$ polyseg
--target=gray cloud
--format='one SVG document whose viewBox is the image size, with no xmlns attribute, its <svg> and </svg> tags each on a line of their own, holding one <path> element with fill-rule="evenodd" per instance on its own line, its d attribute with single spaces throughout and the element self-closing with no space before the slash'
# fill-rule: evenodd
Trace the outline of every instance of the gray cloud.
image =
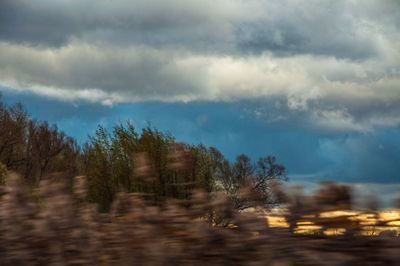
<svg viewBox="0 0 400 266">
<path fill-rule="evenodd" d="M 152 1 L 135 0 L 99 1 L 90 0 L 74 1 L 53 1 L 43 0 L 34 2 L 27 0 L 4 0 L 1 5 L 0 14 L 0 38 L 5 41 L 45 46 L 53 46 L 57 47 L 66 45 L 72 40 L 77 39 L 92 42 L 102 42 L 120 45 L 141 44 L 171 46 L 177 47 L 181 46 L 194 48 L 198 46 L 209 47 L 218 42 L 225 43 L 230 27 L 230 23 L 239 16 L 237 5 L 230 1 L 195 1 L 191 0 L 185 1 L 174 0 Z"/>
<path fill-rule="evenodd" d="M 253 0 L 245 2 L 236 0 L 204 1 L 157 0 L 153 1 L 136 0 L 98 1 L 92 0 L 70 1 L 56 1 L 42 0 L 33 2 L 28 0 L 2 0 L 0 12 L 0 38 L 4 41 L 46 46 L 63 46 L 76 39 L 89 42 L 111 43 L 115 45 L 143 44 L 158 47 L 172 47 L 211 53 L 246 53 L 250 52 L 261 53 L 269 50 L 279 55 L 309 54 L 335 56 L 339 58 L 362 59 L 380 54 L 380 37 L 387 38 L 389 35 L 381 36 L 384 30 L 396 29 L 396 25 L 400 25 L 400 17 L 395 11 L 399 4 L 394 0 L 373 1 L 367 0 L 361 7 L 358 2 L 353 0 L 326 1 L 304 0 L 269 1 Z"/>
<path fill-rule="evenodd" d="M 77 42 L 58 49 L 49 49 L 0 43 L 0 81 L 4 86 L 24 91 L 28 90 L 35 93 L 65 100 L 76 100 L 80 99 L 107 104 L 126 102 L 161 101 L 166 102 L 211 101 L 228 101 L 264 99 L 265 103 L 277 97 L 283 99 L 288 113 L 299 114 L 317 128 L 324 128 L 335 131 L 369 131 L 377 127 L 395 126 L 399 124 L 400 104 L 399 83 L 400 77 L 395 64 L 374 59 L 365 61 L 361 63 L 335 59 L 307 56 L 277 57 L 270 55 L 244 57 L 232 57 L 186 53 L 172 50 L 158 49 L 142 46 L 119 47 L 81 43 Z M 284 111 L 279 109 L 275 109 L 281 117 Z"/>
<path fill-rule="evenodd" d="M 258 107 L 253 108 L 254 115 L 269 122 L 292 123 L 333 132 L 369 132 L 381 127 L 393 127 L 400 124 L 400 44 L 398 0 L 366 0 L 361 7 L 358 1 L 352 0 L 327 1 L 303 0 L 265 1 L 258 0 L 186 1 L 173 0 L 145 1 L 136 0 L 98 1 L 91 0 L 73 1 L 56 1 L 2 0 L 0 8 L 0 84 L 15 91 L 28 91 L 41 95 L 70 101 L 83 100 L 107 104 L 152 101 L 173 102 L 258 100 L 269 106 L 267 111 Z"/>
<path fill-rule="evenodd" d="M 366 18 L 363 14 L 359 15 L 353 11 L 358 7 L 350 5 L 351 1 L 312 1 L 284 1 L 268 4 L 266 17 L 251 23 L 240 25 L 237 29 L 236 33 L 239 47 L 245 51 L 261 52 L 271 50 L 277 53 L 288 56 L 292 54 L 309 54 L 335 56 L 339 58 L 360 59 L 364 59 L 372 56 L 376 56 L 379 52 L 378 41 L 372 29 L 363 24 L 360 20 Z M 375 21 L 371 20 L 367 22 L 375 23 Z"/>
<path fill-rule="evenodd" d="M 89 45 L 71 45 L 56 51 L 12 46 L 5 44 L 0 44 L 0 68 L 2 72 L 0 78 L 4 81 L 9 81 L 12 87 L 29 88 L 35 92 L 45 94 L 54 92 L 53 96 L 83 98 L 96 100 L 98 96 L 112 102 L 133 102 L 149 100 L 182 101 L 189 100 L 193 97 L 201 97 L 202 89 L 206 86 L 201 78 L 204 74 L 200 73 L 200 69 L 195 65 L 178 58 L 173 54 L 155 50 L 137 47 L 120 50 L 108 47 L 100 47 Z"/>
</svg>

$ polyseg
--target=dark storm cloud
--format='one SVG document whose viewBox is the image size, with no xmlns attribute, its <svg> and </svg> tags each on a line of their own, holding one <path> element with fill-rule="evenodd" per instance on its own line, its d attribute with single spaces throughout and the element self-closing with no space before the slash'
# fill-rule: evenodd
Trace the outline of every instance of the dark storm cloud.
<svg viewBox="0 0 400 266">
<path fill-rule="evenodd" d="M 70 18 L 67 22 L 64 19 L 64 15 L 59 12 L 50 12 L 50 10 L 46 11 L 44 6 L 40 3 L 36 3 L 36 5 L 29 5 L 26 1 L 2 0 L 0 8 L 0 40 L 21 43 L 55 45 L 60 45 L 66 42 L 71 34 L 77 31 L 80 25 L 72 22 Z"/>
<path fill-rule="evenodd" d="M 374 15 L 374 11 L 377 7 L 395 5 L 392 1 L 364 1 L 361 10 L 355 1 L 282 1 L 276 2 L 270 1 L 267 5 L 267 13 L 265 17 L 256 21 L 239 25 L 236 29 L 237 45 L 244 52 L 248 51 L 258 53 L 269 51 L 285 56 L 296 54 L 311 54 L 323 56 L 330 56 L 355 60 L 360 60 L 379 55 L 380 51 L 378 34 L 382 33 L 375 27 L 382 27 L 382 18 Z M 391 23 L 387 22 L 390 28 L 393 22 L 399 23 L 399 17 L 391 13 Z M 388 15 L 392 11 L 380 9 Z"/>
<path fill-rule="evenodd" d="M 206 46 L 223 38 L 224 33 L 227 29 L 230 17 L 229 5 L 223 10 L 224 0 L 220 4 L 209 1 L 180 1 L 176 0 L 156 1 L 142 1 L 138 0 L 132 1 L 123 0 L 113 1 L 95 1 L 91 0 L 73 1 L 51 1 L 5 0 L 1 2 L 0 17 L 0 38 L 5 41 L 45 46 L 53 46 L 57 47 L 66 45 L 73 39 L 77 39 L 129 45 L 133 43 L 145 43 L 155 45 L 166 45 L 196 47 L 199 43 Z"/>
<path fill-rule="evenodd" d="M 297 22 L 295 18 L 289 25 L 282 17 L 283 21 L 279 21 L 275 23 L 254 23 L 242 25 L 236 28 L 237 46 L 244 53 L 248 52 L 259 54 L 267 51 L 271 51 L 280 56 L 289 56 L 299 54 L 312 54 L 322 56 L 333 56 L 337 58 L 345 58 L 353 60 L 361 60 L 378 55 L 379 51 L 376 43 L 367 36 L 354 36 L 358 34 L 350 30 L 341 30 L 333 28 L 334 26 L 327 23 L 323 26 L 315 22 L 306 24 L 300 19 Z M 341 27 L 345 26 L 344 22 Z"/>
<path fill-rule="evenodd" d="M 145 44 L 155 47 L 171 47 L 210 53 L 216 52 L 238 54 L 252 52 L 258 53 L 269 51 L 278 55 L 309 54 L 335 56 L 339 58 L 363 59 L 380 54 L 378 35 L 381 27 L 394 27 L 400 24 L 399 15 L 392 11 L 398 6 L 394 0 L 372 1 L 364 1 L 361 7 L 353 0 L 325 1 L 301 1 L 297 0 L 285 1 L 252 1 L 244 2 L 232 0 L 214 1 L 191 1 L 168 0 L 146 1 L 139 0 L 97 1 L 92 0 L 72 1 L 56 1 L 2 0 L 0 12 L 0 39 L 11 42 L 56 47 L 66 45 L 72 40 L 107 43 L 117 45 Z"/>
</svg>

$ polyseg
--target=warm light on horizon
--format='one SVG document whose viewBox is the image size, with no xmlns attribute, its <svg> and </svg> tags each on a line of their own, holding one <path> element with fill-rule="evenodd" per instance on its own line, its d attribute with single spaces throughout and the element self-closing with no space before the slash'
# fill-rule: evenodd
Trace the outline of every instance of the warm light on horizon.
<svg viewBox="0 0 400 266">
<path fill-rule="evenodd" d="M 339 210 L 337 211 L 323 212 L 318 215 L 319 218 L 328 219 L 343 217 L 343 219 L 349 218 L 349 220 L 359 222 L 363 230 L 359 233 L 366 236 L 376 236 L 383 232 L 388 231 L 396 232 L 397 235 L 400 235 L 400 210 L 386 210 L 380 211 L 376 214 L 352 210 Z M 302 234 L 313 234 L 320 233 L 323 226 L 315 224 L 312 220 L 315 216 L 311 216 L 309 215 L 296 223 L 295 233 Z M 273 214 L 266 214 L 267 225 L 272 228 L 289 228 L 289 224 L 283 215 Z M 346 228 L 328 228 L 322 231 L 326 236 L 342 235 L 346 232 Z M 379 223 L 384 223 L 386 226 L 380 226 Z"/>
</svg>

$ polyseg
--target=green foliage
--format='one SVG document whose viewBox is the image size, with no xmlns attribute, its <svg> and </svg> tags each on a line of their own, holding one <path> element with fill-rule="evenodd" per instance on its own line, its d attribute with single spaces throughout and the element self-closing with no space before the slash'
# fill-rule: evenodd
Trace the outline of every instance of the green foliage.
<svg viewBox="0 0 400 266">
<path fill-rule="evenodd" d="M 99 208 L 103 211 L 107 211 L 109 208 L 115 194 L 115 189 L 114 187 L 112 166 L 111 164 L 112 160 L 111 156 L 110 135 L 103 127 L 99 127 L 96 132 L 95 136 L 90 138 L 90 145 L 87 145 L 84 150 L 85 168 L 85 173 L 87 174 L 88 182 L 88 199 L 99 204 Z"/>
<path fill-rule="evenodd" d="M 143 129 L 140 136 L 129 122 L 126 126 L 118 125 L 114 127 L 112 133 L 100 126 L 83 151 L 84 164 L 84 174 L 88 176 L 89 192 L 89 200 L 99 203 L 101 210 L 105 211 L 109 209 L 117 191 L 121 191 L 143 193 L 151 201 L 157 204 L 161 203 L 167 198 L 188 199 L 195 188 L 210 188 L 211 173 L 207 169 L 210 159 L 207 155 L 207 151 L 203 146 L 195 147 L 176 143 L 173 137 L 148 127 Z"/>
<path fill-rule="evenodd" d="M 89 193 L 88 200 L 99 204 L 100 211 L 108 211 L 118 191 L 141 193 L 150 202 L 157 205 L 163 204 L 168 197 L 183 200 L 191 199 L 194 190 L 204 191 L 210 194 L 221 190 L 227 193 L 237 209 L 242 209 L 257 204 L 264 204 L 271 201 L 269 188 L 271 180 L 285 180 L 285 171 L 283 167 L 276 164 L 274 157 L 261 158 L 256 166 L 246 155 L 240 155 L 233 165 L 215 148 L 207 148 L 201 144 L 196 146 L 179 143 L 171 136 L 149 127 L 143 129 L 141 133 L 137 133 L 132 124 L 127 122 L 126 126 L 120 124 L 115 126 L 110 134 L 104 127 L 99 126 L 95 134 L 85 146 L 83 150 L 83 172 L 88 178 Z M 249 185 L 253 185 L 253 192 L 260 196 L 257 201 L 241 197 L 241 189 Z"/>
</svg>

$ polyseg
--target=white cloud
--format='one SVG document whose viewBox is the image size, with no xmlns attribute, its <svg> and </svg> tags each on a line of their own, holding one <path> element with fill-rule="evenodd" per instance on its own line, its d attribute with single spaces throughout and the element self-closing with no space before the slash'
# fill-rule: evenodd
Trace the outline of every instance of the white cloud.
<svg viewBox="0 0 400 266">
<path fill-rule="evenodd" d="M 210 101 L 267 100 L 274 97 L 286 98 L 289 109 L 293 111 L 309 111 L 315 124 L 327 128 L 335 127 L 345 130 L 363 131 L 381 125 L 396 125 L 399 121 L 386 116 L 384 123 L 379 116 L 368 118 L 369 125 L 359 123 L 352 113 L 357 105 L 370 105 L 376 103 L 393 105 L 400 104 L 400 76 L 396 73 L 388 72 L 385 68 L 394 70 L 389 66 L 385 66 L 380 60 L 372 59 L 361 62 L 351 62 L 330 57 L 315 57 L 311 55 L 300 55 L 288 57 L 277 57 L 270 53 L 257 56 L 236 56 L 204 55 L 181 51 L 150 48 L 145 46 L 116 47 L 83 43 L 71 43 L 67 46 L 59 48 L 42 48 L 11 44 L 0 42 L 0 81 L 1 85 L 21 90 L 29 90 L 35 93 L 66 100 L 81 99 L 109 104 L 128 102 L 158 101 L 169 102 Z M 398 115 L 397 111 L 391 115 Z"/>
<path fill-rule="evenodd" d="M 376 61 L 372 60 L 358 63 L 350 63 L 345 60 L 308 56 L 276 57 L 271 54 L 243 57 L 195 54 L 186 52 L 157 49 L 140 46 L 133 46 L 126 48 L 92 45 L 84 43 L 72 43 L 68 46 L 56 49 L 44 49 L 21 45 L 13 45 L 2 42 L 0 46 L 0 78 L 3 83 L 13 82 L 21 87 L 37 86 L 50 89 L 51 87 L 74 91 L 93 89 L 109 93 L 120 93 L 124 96 L 116 100 L 130 102 L 152 100 L 170 101 L 201 100 L 233 100 L 285 95 L 298 102 L 304 102 L 308 100 L 329 97 L 357 99 L 386 100 L 400 99 L 397 87 L 400 77 L 396 75 L 390 76 L 385 75 L 384 69 L 374 69 Z"/>
</svg>

